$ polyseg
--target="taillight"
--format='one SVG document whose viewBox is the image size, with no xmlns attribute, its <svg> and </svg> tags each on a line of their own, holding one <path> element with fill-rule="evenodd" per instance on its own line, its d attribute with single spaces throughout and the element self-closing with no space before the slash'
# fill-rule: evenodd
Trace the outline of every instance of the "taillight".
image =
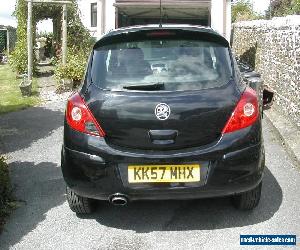
<svg viewBox="0 0 300 250">
<path fill-rule="evenodd" d="M 78 93 L 77 93 L 72 96 L 69 99 L 67 104 L 66 117 L 67 122 L 71 128 L 77 131 L 88 134 L 104 137 L 105 133 L 96 120 L 86 105 L 84 101 Z"/>
<path fill-rule="evenodd" d="M 243 94 L 242 95 L 236 107 L 231 116 L 227 122 L 222 132 L 224 135 L 224 133 L 228 133 L 245 128 L 253 124 L 257 119 L 259 115 L 258 100 L 256 92 L 252 89 L 248 87 L 247 87 Z"/>
</svg>

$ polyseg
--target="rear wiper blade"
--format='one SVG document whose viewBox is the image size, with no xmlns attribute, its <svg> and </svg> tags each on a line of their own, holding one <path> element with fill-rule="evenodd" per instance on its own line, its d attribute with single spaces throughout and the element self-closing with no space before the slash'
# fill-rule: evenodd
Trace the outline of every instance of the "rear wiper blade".
<svg viewBox="0 0 300 250">
<path fill-rule="evenodd" d="M 147 90 L 151 91 L 160 90 L 164 90 L 165 88 L 165 84 L 163 83 L 155 83 L 153 84 L 137 85 L 133 85 L 123 86 L 123 89 L 134 90 Z"/>
</svg>

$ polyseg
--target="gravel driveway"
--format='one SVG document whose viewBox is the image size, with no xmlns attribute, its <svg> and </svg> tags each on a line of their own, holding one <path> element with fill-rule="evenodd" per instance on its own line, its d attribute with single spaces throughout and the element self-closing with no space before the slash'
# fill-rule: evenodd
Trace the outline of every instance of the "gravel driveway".
<svg viewBox="0 0 300 250">
<path fill-rule="evenodd" d="M 229 198 L 181 201 L 136 202 L 124 207 L 114 207 L 106 203 L 99 203 L 99 207 L 96 213 L 92 215 L 79 217 L 68 209 L 65 194 L 65 187 L 60 168 L 60 152 L 62 140 L 63 109 L 65 104 L 59 100 L 54 102 L 50 102 L 42 107 L 37 107 L 5 115 L 0 117 L 0 143 L 1 150 L 8 154 L 11 173 L 17 198 L 21 200 L 20 207 L 13 212 L 0 238 L 0 249 L 133 249 L 239 249 L 239 234 L 295 234 L 300 235 L 300 203 L 299 199 L 300 173 L 299 168 L 291 160 L 281 145 L 270 124 L 264 120 L 264 134 L 266 149 L 266 168 L 263 186 L 262 200 L 257 209 L 251 212 L 243 212 L 235 210 L 231 205 Z"/>
</svg>

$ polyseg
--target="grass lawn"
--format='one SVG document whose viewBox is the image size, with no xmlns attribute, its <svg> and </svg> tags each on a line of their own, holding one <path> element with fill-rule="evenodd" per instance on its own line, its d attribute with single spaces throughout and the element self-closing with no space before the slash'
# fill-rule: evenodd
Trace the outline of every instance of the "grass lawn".
<svg viewBox="0 0 300 250">
<path fill-rule="evenodd" d="M 0 114 L 6 113 L 19 110 L 24 109 L 28 107 L 34 106 L 39 103 L 39 99 L 37 89 L 37 82 L 35 78 L 33 81 L 33 91 L 32 96 L 28 97 L 22 97 L 21 92 L 19 86 L 21 79 L 16 79 L 16 74 L 13 72 L 8 64 L 4 65 L 0 64 Z"/>
</svg>

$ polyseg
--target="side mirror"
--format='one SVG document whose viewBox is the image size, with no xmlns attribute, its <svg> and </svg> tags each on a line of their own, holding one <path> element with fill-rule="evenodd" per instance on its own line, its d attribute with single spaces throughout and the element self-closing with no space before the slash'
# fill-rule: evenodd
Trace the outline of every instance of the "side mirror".
<svg viewBox="0 0 300 250">
<path fill-rule="evenodd" d="M 263 110 L 267 110 L 270 109 L 273 103 L 274 96 L 274 92 L 267 88 L 264 88 L 263 91 Z"/>
</svg>

